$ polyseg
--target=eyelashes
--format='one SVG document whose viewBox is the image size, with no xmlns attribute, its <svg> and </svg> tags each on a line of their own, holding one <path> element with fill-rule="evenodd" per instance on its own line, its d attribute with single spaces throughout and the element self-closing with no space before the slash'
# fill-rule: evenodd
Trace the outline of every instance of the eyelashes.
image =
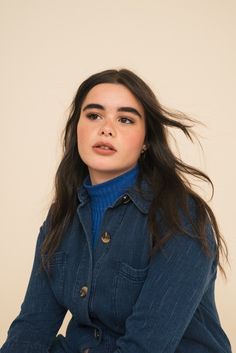
<svg viewBox="0 0 236 353">
<path fill-rule="evenodd" d="M 130 118 L 125 117 L 121 117 L 120 119 L 119 117 L 119 121 L 125 124 L 134 124 L 134 121 Z"/>
<path fill-rule="evenodd" d="M 101 117 L 97 114 L 95 113 L 90 113 L 86 115 L 87 118 L 91 120 L 96 120 Z"/>
<path fill-rule="evenodd" d="M 118 118 L 118 121 L 125 125 L 130 125 L 135 123 L 135 122 L 132 118 L 124 116 L 122 116 Z M 97 120 L 102 119 L 102 118 L 99 114 L 95 113 L 90 113 L 86 114 L 86 117 L 90 120 L 94 121 Z"/>
</svg>

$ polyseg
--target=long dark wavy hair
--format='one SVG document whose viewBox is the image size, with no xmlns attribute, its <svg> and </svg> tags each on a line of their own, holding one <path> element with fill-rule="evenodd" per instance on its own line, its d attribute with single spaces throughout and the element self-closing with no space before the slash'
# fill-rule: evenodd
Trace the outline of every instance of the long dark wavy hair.
<svg viewBox="0 0 236 353">
<path fill-rule="evenodd" d="M 194 227 L 196 235 L 206 253 L 210 254 L 209 240 L 206 234 L 206 225 L 210 223 L 216 240 L 216 256 L 220 270 L 225 273 L 219 259 L 221 253 L 227 258 L 227 248 L 225 242 L 220 233 L 215 216 L 209 206 L 192 188 L 188 176 L 194 177 L 211 184 L 213 194 L 214 189 L 211 180 L 205 173 L 183 162 L 179 157 L 175 156 L 170 147 L 168 138 L 170 128 L 176 128 L 180 130 L 193 142 L 193 134 L 191 128 L 196 121 L 182 113 L 171 111 L 160 104 L 152 91 L 144 81 L 131 71 L 126 69 L 120 70 L 108 70 L 92 75 L 80 85 L 72 103 L 69 118 L 64 133 L 63 157 L 58 168 L 55 179 L 55 195 L 49 211 L 50 217 L 50 226 L 40 252 L 45 260 L 44 267 L 48 264 L 51 258 L 58 247 L 68 226 L 72 220 L 78 205 L 77 190 L 88 173 L 88 168 L 79 155 L 77 145 L 77 126 L 83 102 L 89 91 L 96 85 L 103 83 L 121 84 L 128 88 L 142 105 L 145 113 L 146 134 L 145 141 L 148 148 L 143 156 L 139 160 L 139 172 L 138 181 L 146 180 L 150 186 L 153 196 L 148 216 L 152 245 L 151 256 L 156 253 L 174 233 L 175 231 L 186 232 L 181 223 L 178 210 L 183 210 Z M 157 214 L 158 210 L 168 225 L 168 230 L 164 236 L 160 234 L 157 222 Z M 188 201 L 191 197 L 194 201 L 196 211 L 195 222 L 191 219 Z"/>
</svg>

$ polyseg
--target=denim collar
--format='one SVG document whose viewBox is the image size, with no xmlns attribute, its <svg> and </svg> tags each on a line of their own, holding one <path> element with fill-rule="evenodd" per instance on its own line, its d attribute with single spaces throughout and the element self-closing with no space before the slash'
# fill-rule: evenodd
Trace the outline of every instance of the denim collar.
<svg viewBox="0 0 236 353">
<path fill-rule="evenodd" d="M 124 204 L 128 203 L 128 202 L 132 201 L 135 205 L 142 213 L 147 214 L 149 210 L 153 197 L 153 195 L 150 188 L 144 180 L 141 184 L 141 192 L 137 190 L 137 186 L 135 186 L 131 187 L 128 191 L 116 200 L 111 206 L 111 208 L 114 208 L 123 203 Z M 77 194 L 79 201 L 79 207 L 81 207 L 90 201 L 89 195 L 87 191 L 83 185 L 82 185 L 78 188 L 77 193 Z"/>
</svg>

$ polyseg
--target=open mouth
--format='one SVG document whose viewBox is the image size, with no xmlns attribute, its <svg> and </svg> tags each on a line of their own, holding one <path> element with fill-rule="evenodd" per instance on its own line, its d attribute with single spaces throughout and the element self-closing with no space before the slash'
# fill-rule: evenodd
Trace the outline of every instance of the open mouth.
<svg viewBox="0 0 236 353">
<path fill-rule="evenodd" d="M 95 146 L 95 148 L 98 148 L 106 150 L 114 150 L 114 149 L 107 146 L 102 145 L 100 146 Z"/>
<path fill-rule="evenodd" d="M 95 148 L 110 151 L 108 150 L 112 151 L 116 151 L 116 149 L 110 144 L 104 143 L 106 144 L 102 143 L 96 143 L 93 147 Z"/>
</svg>

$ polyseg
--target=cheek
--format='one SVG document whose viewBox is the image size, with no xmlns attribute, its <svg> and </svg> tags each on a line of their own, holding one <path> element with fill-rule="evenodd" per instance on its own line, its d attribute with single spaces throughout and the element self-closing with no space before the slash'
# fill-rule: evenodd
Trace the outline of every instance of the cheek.
<svg viewBox="0 0 236 353">
<path fill-rule="evenodd" d="M 87 129 L 82 124 L 78 124 L 77 127 L 77 144 L 79 149 L 84 148 L 82 147 L 86 145 L 84 143 L 87 139 Z"/>
<path fill-rule="evenodd" d="M 83 157 L 86 153 L 85 147 L 86 147 L 85 143 L 84 143 L 86 139 L 85 133 L 85 129 L 81 128 L 82 127 L 77 127 L 77 146 L 78 152 L 81 158 L 83 159 Z"/>
<path fill-rule="evenodd" d="M 127 138 L 127 144 L 126 144 L 130 151 L 134 151 L 132 152 L 139 154 L 141 151 L 143 147 L 145 136 L 144 132 L 142 131 L 138 133 L 135 133 L 131 135 Z"/>
</svg>

